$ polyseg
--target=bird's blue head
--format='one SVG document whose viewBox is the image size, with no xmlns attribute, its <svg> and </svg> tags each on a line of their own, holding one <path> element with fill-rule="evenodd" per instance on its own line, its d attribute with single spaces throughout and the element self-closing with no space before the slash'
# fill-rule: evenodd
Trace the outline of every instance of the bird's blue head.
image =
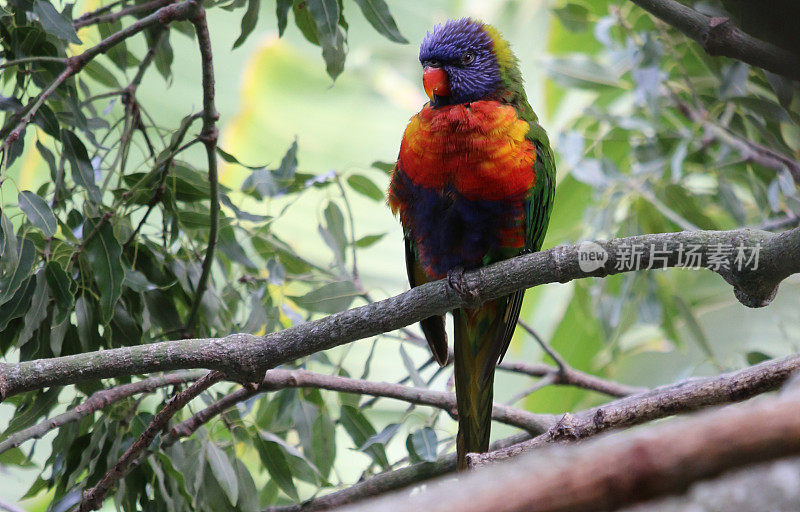
<svg viewBox="0 0 800 512">
<path fill-rule="evenodd" d="M 501 84 L 507 66 L 516 66 L 516 61 L 507 43 L 493 26 L 468 18 L 456 19 L 435 27 L 433 31 L 427 34 L 421 45 L 419 59 L 424 69 L 423 83 L 433 107 L 476 101 L 486 97 L 496 91 Z"/>
</svg>

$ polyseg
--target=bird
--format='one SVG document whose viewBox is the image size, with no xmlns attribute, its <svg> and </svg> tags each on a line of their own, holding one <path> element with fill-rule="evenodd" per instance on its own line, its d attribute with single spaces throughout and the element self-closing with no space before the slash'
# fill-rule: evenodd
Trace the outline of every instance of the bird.
<svg viewBox="0 0 800 512">
<path fill-rule="evenodd" d="M 518 62 L 509 44 L 494 26 L 469 17 L 440 23 L 422 39 L 419 55 L 424 89 L 430 100 L 410 120 L 405 129 L 387 193 L 387 203 L 403 227 L 407 275 L 412 288 L 445 277 L 457 285 L 464 272 L 541 248 L 552 210 L 555 190 L 555 163 L 548 137 L 527 99 Z M 477 307 L 464 307 L 453 310 L 454 365 L 458 426 L 456 447 L 458 469 L 467 469 L 467 453 L 486 452 L 489 448 L 495 368 L 507 350 L 520 313 L 524 290 L 485 303 Z M 436 361 L 445 367 L 449 354 L 444 316 L 432 316 L 421 321 L 421 328 Z"/>
</svg>

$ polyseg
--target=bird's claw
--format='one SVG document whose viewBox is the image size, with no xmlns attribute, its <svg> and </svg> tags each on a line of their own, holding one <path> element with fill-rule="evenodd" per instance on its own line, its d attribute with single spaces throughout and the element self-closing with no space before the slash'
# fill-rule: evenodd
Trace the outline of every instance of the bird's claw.
<svg viewBox="0 0 800 512">
<path fill-rule="evenodd" d="M 459 267 L 448 271 L 447 278 L 448 285 L 457 293 L 466 304 L 468 306 L 472 304 L 478 304 L 478 300 L 479 296 L 476 290 L 475 290 L 466 283 L 465 272 L 462 267 Z"/>
</svg>

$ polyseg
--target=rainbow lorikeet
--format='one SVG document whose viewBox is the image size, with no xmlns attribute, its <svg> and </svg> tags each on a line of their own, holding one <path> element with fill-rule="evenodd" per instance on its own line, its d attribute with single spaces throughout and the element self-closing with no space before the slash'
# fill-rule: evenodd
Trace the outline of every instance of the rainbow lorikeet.
<svg viewBox="0 0 800 512">
<path fill-rule="evenodd" d="M 403 224 L 408 277 L 412 287 L 541 248 L 553 204 L 555 175 L 554 158 L 546 134 L 526 98 L 517 61 L 508 44 L 493 26 L 467 18 L 438 25 L 422 42 L 419 58 L 423 67 L 423 85 L 431 101 L 412 117 L 405 131 L 389 189 L 388 202 Z M 459 425 L 457 440 L 458 467 L 466 468 L 466 453 L 488 451 L 492 411 L 494 370 L 509 346 L 521 308 L 524 290 L 474 308 L 453 310 L 454 324 L 455 379 Z M 443 315 L 424 319 L 420 325 L 438 364 L 447 364 L 448 348 Z"/>
</svg>

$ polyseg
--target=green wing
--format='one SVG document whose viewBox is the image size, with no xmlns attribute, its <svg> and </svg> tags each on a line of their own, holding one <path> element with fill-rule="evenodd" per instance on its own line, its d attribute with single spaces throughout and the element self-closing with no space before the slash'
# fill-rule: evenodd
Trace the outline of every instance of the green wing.
<svg viewBox="0 0 800 512">
<path fill-rule="evenodd" d="M 535 145 L 537 157 L 534 166 L 536 174 L 536 180 L 530 197 L 526 202 L 526 212 L 525 225 L 526 243 L 524 252 L 534 252 L 540 250 L 545 237 L 553 205 L 555 186 L 555 161 L 546 132 L 536 121 L 532 121 L 530 130 L 527 136 Z M 504 316 L 505 327 L 501 338 L 502 342 L 497 345 L 499 349 L 495 364 L 499 364 L 507 351 L 519 317 L 525 291 L 525 289 L 511 294 Z"/>
</svg>

